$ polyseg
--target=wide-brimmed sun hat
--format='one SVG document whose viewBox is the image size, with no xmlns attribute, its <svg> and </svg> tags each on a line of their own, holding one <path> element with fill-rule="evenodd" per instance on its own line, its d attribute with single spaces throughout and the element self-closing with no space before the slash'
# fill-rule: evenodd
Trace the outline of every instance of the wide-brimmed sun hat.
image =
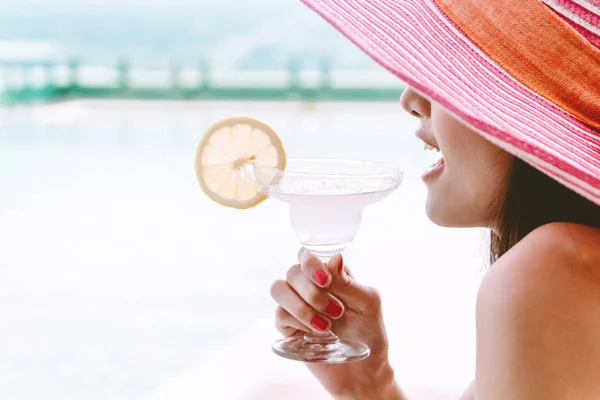
<svg viewBox="0 0 600 400">
<path fill-rule="evenodd" d="M 491 142 L 535 167 L 600 206 L 600 0 L 302 0 L 377 62 L 428 98 L 439 103 Z"/>
</svg>

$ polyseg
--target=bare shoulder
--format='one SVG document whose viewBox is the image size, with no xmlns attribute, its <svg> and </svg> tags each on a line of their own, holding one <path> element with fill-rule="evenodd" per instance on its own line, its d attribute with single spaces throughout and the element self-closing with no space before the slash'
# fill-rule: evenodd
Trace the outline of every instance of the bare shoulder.
<svg viewBox="0 0 600 400">
<path fill-rule="evenodd" d="M 596 277 L 600 278 L 600 229 L 582 225 L 566 223 L 551 223 L 543 226 L 533 231 L 502 257 L 491 267 L 483 282 L 480 292 L 490 290 L 499 284 L 509 283 L 518 290 L 520 285 L 535 285 L 527 289 L 534 289 L 541 286 L 538 282 L 557 277 L 562 278 L 555 284 L 562 284 L 567 291 L 572 285 L 566 285 L 564 279 L 574 279 L 583 277 L 592 278 Z M 591 287 L 600 286 L 600 279 L 590 279 Z"/>
<path fill-rule="evenodd" d="M 546 399 L 595 398 L 600 396 L 600 340 L 600 279 L 600 230 L 575 224 L 553 223 L 541 227 L 532 232 L 493 265 L 480 286 L 477 301 L 477 371 L 476 386 L 477 398 Z"/>
<path fill-rule="evenodd" d="M 588 268 L 593 275 L 600 277 L 600 229 L 595 228 L 588 226 L 576 224 L 563 224 L 564 228 L 568 233 L 571 238 L 578 253 L 580 261 L 582 262 L 584 267 Z"/>
</svg>

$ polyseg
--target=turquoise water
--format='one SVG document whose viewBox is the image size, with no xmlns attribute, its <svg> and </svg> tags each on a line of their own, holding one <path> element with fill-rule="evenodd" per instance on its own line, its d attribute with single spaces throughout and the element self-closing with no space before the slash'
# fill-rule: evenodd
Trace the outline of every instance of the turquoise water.
<svg viewBox="0 0 600 400">
<path fill-rule="evenodd" d="M 0 40 L 44 41 L 55 47 L 59 58 L 78 57 L 87 63 L 114 64 L 119 57 L 127 57 L 135 64 L 147 66 L 164 66 L 173 61 L 195 65 L 201 57 L 208 59 L 217 69 L 285 69 L 292 57 L 309 66 L 314 65 L 324 58 L 330 59 L 338 69 L 371 69 L 376 67 L 371 61 L 326 23 L 296 0 L 279 1 L 263 0 L 248 3 L 240 0 L 218 3 L 183 1 L 169 2 L 165 1 L 137 2 L 133 4 L 108 2 L 104 5 L 88 0 L 80 3 L 60 1 L 48 5 L 38 1 L 33 5 L 8 2 L 0 2 Z"/>
</svg>

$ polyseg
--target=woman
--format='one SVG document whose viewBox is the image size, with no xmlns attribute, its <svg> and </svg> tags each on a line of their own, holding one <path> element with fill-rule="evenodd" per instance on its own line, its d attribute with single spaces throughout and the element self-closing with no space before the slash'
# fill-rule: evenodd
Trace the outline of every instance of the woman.
<svg viewBox="0 0 600 400">
<path fill-rule="evenodd" d="M 476 315 L 477 337 L 476 377 L 461 399 L 600 399 L 600 149 L 600 1 L 591 0 L 303 0 L 384 67 L 409 84 L 401 98 L 402 108 L 420 120 L 419 138 L 443 153 L 443 160 L 423 175 L 428 191 L 426 213 L 435 224 L 450 227 L 487 227 L 491 234 L 490 268 L 478 290 Z M 406 399 L 401 389 L 402 376 L 396 377 L 387 357 L 388 345 L 378 292 L 357 282 L 338 254 L 325 265 L 306 250 L 299 251 L 299 263 L 289 269 L 286 280 L 274 282 L 271 293 L 278 304 L 276 325 L 284 336 L 303 334 L 311 329 L 325 331 L 331 329 L 340 336 L 360 340 L 371 346 L 371 356 L 365 360 L 341 365 L 306 364 L 328 392 L 336 399 Z"/>
</svg>

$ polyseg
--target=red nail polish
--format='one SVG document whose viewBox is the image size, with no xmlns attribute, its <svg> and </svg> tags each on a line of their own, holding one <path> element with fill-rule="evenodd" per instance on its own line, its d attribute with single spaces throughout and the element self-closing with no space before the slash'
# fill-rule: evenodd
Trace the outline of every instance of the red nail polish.
<svg viewBox="0 0 600 400">
<path fill-rule="evenodd" d="M 334 318 L 337 318 L 341 316 L 343 311 L 343 308 L 338 302 L 332 301 L 326 306 L 326 312 L 331 316 Z"/>
<path fill-rule="evenodd" d="M 327 283 L 328 279 L 328 275 L 324 272 L 320 270 L 319 270 L 314 273 L 313 277 L 315 281 L 318 285 L 323 286 Z"/>
<path fill-rule="evenodd" d="M 339 274 L 341 274 L 343 272 L 344 264 L 343 258 L 341 254 L 340 253 L 340 258 L 338 270 Z"/>
<path fill-rule="evenodd" d="M 311 325 L 321 332 L 325 332 L 329 324 L 328 321 L 324 320 L 324 319 L 317 316 L 314 316 L 311 320 Z"/>
</svg>

